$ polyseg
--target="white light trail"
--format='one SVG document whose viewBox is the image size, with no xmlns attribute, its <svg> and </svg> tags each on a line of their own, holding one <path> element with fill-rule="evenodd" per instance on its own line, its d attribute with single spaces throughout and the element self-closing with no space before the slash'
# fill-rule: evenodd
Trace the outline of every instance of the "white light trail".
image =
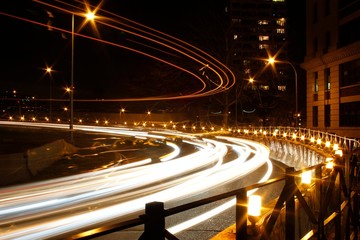
<svg viewBox="0 0 360 240">
<path fill-rule="evenodd" d="M 75 130 L 91 131 L 164 140 L 173 150 L 160 158 L 162 162 L 152 163 L 150 158 L 138 162 L 139 166 L 131 165 L 123 165 L 95 172 L 85 173 L 69 177 L 10 187 L 0 189 L 0 239 L 36 239 L 54 237 L 74 231 L 81 227 L 98 225 L 116 218 L 131 216 L 144 210 L 145 204 L 154 201 L 160 201 L 167 203 L 189 198 L 195 194 L 204 192 L 234 181 L 254 171 L 267 162 L 269 171 L 260 181 L 265 181 L 270 175 L 271 166 L 268 156 L 268 149 L 263 145 L 242 139 L 219 136 L 215 139 L 200 139 L 184 133 L 175 132 L 167 132 L 162 135 L 161 131 L 155 132 L 150 132 L 107 127 L 75 126 Z M 186 226 L 193 225 L 222 211 L 233 205 L 233 200 L 197 217 L 197 221 L 189 220 L 180 225 L 171 227 L 170 232 L 178 232 Z M 196 151 L 181 155 L 180 147 L 168 139 L 182 138 L 182 144 L 192 144 Z M 21 123 L 25 125 L 62 128 L 62 125 Z M 237 153 L 237 158 L 224 161 L 229 149 Z"/>
</svg>

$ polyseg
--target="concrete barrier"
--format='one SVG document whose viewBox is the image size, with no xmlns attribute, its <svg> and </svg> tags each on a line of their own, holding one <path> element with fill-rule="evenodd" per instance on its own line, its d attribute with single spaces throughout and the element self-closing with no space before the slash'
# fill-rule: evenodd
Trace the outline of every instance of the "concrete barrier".
<svg viewBox="0 0 360 240">
<path fill-rule="evenodd" d="M 63 139 L 60 139 L 36 148 L 29 149 L 23 153 L 8 154 L 0 155 L 0 160 L 2 167 L 0 170 L 0 185 L 5 186 L 20 183 L 28 180 L 35 176 L 40 172 L 53 164 L 64 156 L 74 154 L 78 149 L 74 146 Z"/>
</svg>

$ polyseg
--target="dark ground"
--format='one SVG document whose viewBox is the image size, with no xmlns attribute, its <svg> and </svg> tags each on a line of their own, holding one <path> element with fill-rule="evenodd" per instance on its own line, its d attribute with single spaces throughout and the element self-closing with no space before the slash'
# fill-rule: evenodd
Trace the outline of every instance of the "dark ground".
<svg viewBox="0 0 360 240">
<path fill-rule="evenodd" d="M 169 151 L 169 147 L 154 142 L 150 140 L 141 140 L 125 136 L 78 131 L 74 131 L 71 139 L 69 130 L 39 128 L 33 127 L 0 127 L 0 162 L 9 166 L 7 157 L 11 154 L 19 154 L 19 157 L 29 149 L 39 148 L 44 145 L 55 141 L 61 139 L 74 146 L 77 151 L 73 154 L 64 154 L 59 151 L 58 158 L 55 162 L 35 176 L 15 182 L 11 181 L 11 185 L 31 182 L 67 176 L 106 168 L 139 160 L 144 158 L 144 150 L 148 156 L 159 156 Z M 1 183 L 0 186 L 8 186 Z"/>
</svg>

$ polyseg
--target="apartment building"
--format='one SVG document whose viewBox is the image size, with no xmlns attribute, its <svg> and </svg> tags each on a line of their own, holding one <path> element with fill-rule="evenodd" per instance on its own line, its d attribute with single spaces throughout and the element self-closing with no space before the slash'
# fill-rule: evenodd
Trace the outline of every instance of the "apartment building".
<svg viewBox="0 0 360 240">
<path fill-rule="evenodd" d="M 296 102 L 295 95 L 295 84 L 297 81 L 297 73 L 289 58 L 288 51 L 288 10 L 287 1 L 283 0 L 228 0 L 227 11 L 231 23 L 227 32 L 227 63 L 234 71 L 237 76 L 238 83 L 237 92 L 237 100 L 242 109 L 235 109 L 243 116 L 254 116 L 258 114 L 255 118 L 249 119 L 255 124 L 290 124 L 295 125 L 294 119 Z M 270 56 L 276 59 L 275 65 L 269 64 Z M 257 116 L 261 122 L 255 122 Z M 281 103 L 280 99 L 288 98 Z M 289 115 L 291 119 L 284 121 L 284 119 L 289 119 Z M 296 68 L 300 69 L 299 64 Z M 239 118 L 241 123 L 241 115 Z"/>
<path fill-rule="evenodd" d="M 306 124 L 307 128 L 316 129 L 335 133 L 344 136 L 360 138 L 360 0 L 306 0 L 306 54 L 301 67 L 306 70 Z"/>
</svg>

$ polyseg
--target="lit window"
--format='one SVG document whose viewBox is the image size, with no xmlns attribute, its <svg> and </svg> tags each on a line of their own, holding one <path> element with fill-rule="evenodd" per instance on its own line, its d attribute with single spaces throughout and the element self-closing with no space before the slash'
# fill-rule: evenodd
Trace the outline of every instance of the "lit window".
<svg viewBox="0 0 360 240">
<path fill-rule="evenodd" d="M 279 91 L 286 91 L 286 86 L 284 85 L 279 85 L 278 88 Z"/>
<path fill-rule="evenodd" d="M 258 25 L 268 25 L 269 24 L 268 20 L 258 20 Z"/>
<path fill-rule="evenodd" d="M 324 71 L 325 83 L 325 88 L 326 90 L 330 90 L 331 86 L 331 80 L 330 82 L 331 78 L 330 73 L 330 68 L 326 68 Z"/>
<path fill-rule="evenodd" d="M 267 44 L 259 44 L 259 49 L 268 49 L 269 47 L 269 45 Z"/>
<path fill-rule="evenodd" d="M 271 0 L 274 2 L 285 2 L 285 0 Z"/>
<path fill-rule="evenodd" d="M 314 76 L 313 90 L 316 94 L 319 90 L 318 79 L 318 73 L 316 72 L 315 71 Z"/>
<path fill-rule="evenodd" d="M 285 33 L 285 29 L 281 28 L 278 28 L 277 30 L 276 28 L 276 32 L 279 34 L 284 34 Z"/>
<path fill-rule="evenodd" d="M 269 40 L 269 36 L 264 36 L 260 35 L 259 37 L 259 41 L 268 41 Z"/>
<path fill-rule="evenodd" d="M 285 18 L 281 18 L 276 21 L 277 25 L 281 26 L 285 26 L 286 20 Z"/>
<path fill-rule="evenodd" d="M 270 89 L 268 85 L 260 85 L 259 88 L 263 90 L 269 90 Z"/>
</svg>

